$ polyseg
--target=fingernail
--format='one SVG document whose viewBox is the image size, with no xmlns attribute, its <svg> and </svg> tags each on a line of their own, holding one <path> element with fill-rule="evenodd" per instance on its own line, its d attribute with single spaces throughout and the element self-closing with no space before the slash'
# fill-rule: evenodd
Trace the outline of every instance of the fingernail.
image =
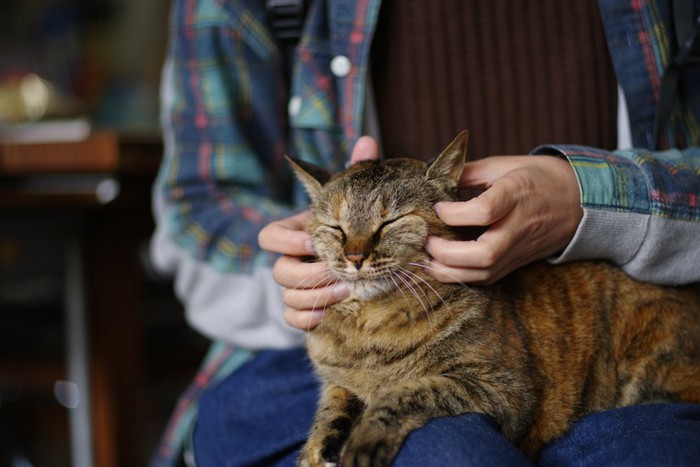
<svg viewBox="0 0 700 467">
<path fill-rule="evenodd" d="M 316 252 L 312 242 L 310 238 L 309 240 L 307 240 L 305 244 L 305 248 L 308 254 L 312 255 L 316 255 Z"/>
</svg>

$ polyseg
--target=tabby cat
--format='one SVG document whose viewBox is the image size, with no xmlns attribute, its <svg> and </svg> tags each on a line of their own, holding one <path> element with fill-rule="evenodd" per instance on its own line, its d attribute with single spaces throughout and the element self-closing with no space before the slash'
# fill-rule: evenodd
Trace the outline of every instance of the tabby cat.
<svg viewBox="0 0 700 467">
<path fill-rule="evenodd" d="M 300 466 L 349 465 L 389 465 L 409 433 L 433 418 L 481 411 L 496 419 L 504 435 L 533 459 L 543 445 L 563 435 L 575 420 L 588 413 L 653 400 L 700 402 L 700 297 L 695 290 L 666 288 L 637 282 L 606 262 L 580 262 L 557 266 L 539 262 L 518 270 L 491 287 L 477 287 L 440 283 L 427 274 L 425 244 L 429 234 L 458 239 L 459 232 L 442 224 L 432 208 L 436 202 L 456 199 L 458 180 L 464 164 L 468 133 L 462 132 L 430 165 L 409 158 L 361 162 L 334 176 L 302 161 L 290 161 L 310 196 L 312 216 L 307 227 L 320 260 L 328 265 L 328 273 L 349 286 L 352 297 L 327 308 L 321 325 L 308 333 L 308 352 L 323 383 L 319 406 L 311 432 L 299 458 Z"/>
</svg>

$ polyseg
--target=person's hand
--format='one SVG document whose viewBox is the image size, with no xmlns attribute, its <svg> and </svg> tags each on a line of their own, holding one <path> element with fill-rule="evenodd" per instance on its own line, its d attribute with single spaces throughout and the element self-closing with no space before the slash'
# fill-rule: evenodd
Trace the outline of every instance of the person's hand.
<svg viewBox="0 0 700 467">
<path fill-rule="evenodd" d="M 283 300 L 287 308 L 283 314 L 287 323 L 299 329 L 311 329 L 319 323 L 323 308 L 346 297 L 348 293 L 341 284 L 334 284 L 324 264 L 311 260 L 315 255 L 310 237 L 304 230 L 310 211 L 301 213 L 269 224 L 261 230 L 258 239 L 260 246 L 265 250 L 282 254 L 275 264 L 273 270 L 275 281 L 284 287 Z"/>
<path fill-rule="evenodd" d="M 323 312 L 326 307 L 347 297 L 350 293 L 345 285 L 336 281 L 330 274 L 326 265 L 313 260 L 315 255 L 309 234 L 304 230 L 310 214 L 307 211 L 285 219 L 271 223 L 262 229 L 258 238 L 260 246 L 265 250 L 282 254 L 275 264 L 273 270 L 274 277 L 277 283 L 284 287 L 283 299 L 286 307 L 284 314 L 285 321 L 291 326 L 304 330 L 309 330 L 317 326 L 322 320 Z M 362 137 L 357 142 L 351 154 L 351 164 L 364 160 L 379 159 L 378 143 L 370 137 Z"/>
<path fill-rule="evenodd" d="M 490 284 L 525 264 L 548 257 L 563 250 L 573 238 L 583 214 L 577 180 L 573 169 L 566 160 L 553 156 L 498 156 L 467 163 L 460 179 L 460 188 L 485 190 L 478 196 L 466 201 L 438 203 L 435 207 L 438 217 L 449 226 L 485 226 L 487 230 L 474 241 L 451 241 L 436 237 L 429 237 L 427 250 L 433 259 L 428 267 L 431 275 L 442 282 L 461 282 L 475 284 Z"/>
</svg>

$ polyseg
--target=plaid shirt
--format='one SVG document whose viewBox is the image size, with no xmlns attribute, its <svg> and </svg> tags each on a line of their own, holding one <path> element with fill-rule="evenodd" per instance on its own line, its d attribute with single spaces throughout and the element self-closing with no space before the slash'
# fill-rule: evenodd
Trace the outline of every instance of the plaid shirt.
<svg viewBox="0 0 700 467">
<path fill-rule="evenodd" d="M 262 0 L 175 0 L 173 7 L 168 64 L 164 73 L 166 156 L 156 184 L 156 194 L 164 202 L 169 231 L 180 248 L 221 271 L 249 272 L 257 265 L 269 265 L 272 258 L 257 246 L 258 231 L 269 222 L 302 208 L 305 199 L 295 185 L 282 157 L 286 152 L 334 170 L 342 168 L 361 130 L 369 49 L 380 6 L 380 0 L 314 0 L 308 13 L 305 31 L 296 51 L 291 90 L 286 86 L 281 55 L 267 26 Z M 618 79 L 626 95 L 634 145 L 640 149 L 614 153 L 576 146 L 545 146 L 534 152 L 564 154 L 573 165 L 580 182 L 583 208 L 650 214 L 667 218 L 700 223 L 700 147 L 700 69 L 685 75 L 685 99 L 676 103 L 665 138 L 669 147 L 686 147 L 685 151 L 651 152 L 652 128 L 660 78 L 669 59 L 670 15 L 665 2 L 638 0 L 600 0 L 601 13 Z M 154 466 L 174 463 L 195 413 L 198 394 L 209 384 L 227 375 L 248 358 L 249 352 L 215 344 L 193 385 L 183 395 L 154 460 Z M 351 65 L 347 74 L 329 72 L 333 57 L 345 56 Z"/>
</svg>

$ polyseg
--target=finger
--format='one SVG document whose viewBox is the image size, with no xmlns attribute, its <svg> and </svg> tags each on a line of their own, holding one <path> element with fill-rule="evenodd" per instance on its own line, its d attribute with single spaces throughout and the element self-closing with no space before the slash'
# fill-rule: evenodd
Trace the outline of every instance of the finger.
<svg viewBox="0 0 700 467">
<path fill-rule="evenodd" d="M 349 290 L 344 284 L 340 283 L 320 288 L 308 289 L 297 289 L 289 288 L 284 290 L 283 297 L 284 304 L 291 308 L 298 310 L 315 310 L 324 309 L 330 305 L 338 302 L 349 296 Z"/>
<path fill-rule="evenodd" d="M 526 156 L 493 156 L 473 161 L 467 162 L 460 177 L 460 186 L 488 186 L 501 177 L 515 168 L 531 163 L 531 159 Z"/>
<path fill-rule="evenodd" d="M 516 194 L 509 179 L 503 178 L 498 180 L 488 189 L 476 197 L 466 201 L 448 202 L 440 202 L 435 205 L 435 210 L 439 218 L 446 224 L 452 226 L 487 226 L 493 224 L 511 212 L 517 203 Z"/>
<path fill-rule="evenodd" d="M 427 267 L 428 273 L 434 278 L 445 283 L 458 283 L 480 285 L 490 285 L 501 277 L 499 270 L 471 268 L 470 269 L 450 267 L 440 263 L 434 262 L 430 262 Z"/>
<path fill-rule="evenodd" d="M 363 136 L 358 139 L 351 153 L 350 165 L 354 164 L 361 161 L 371 160 L 375 160 L 379 159 L 379 147 L 377 142 L 374 138 L 367 136 Z"/>
<path fill-rule="evenodd" d="M 259 245 L 266 251 L 288 255 L 303 256 L 312 256 L 316 253 L 313 248 L 309 234 L 304 230 L 310 215 L 309 210 L 281 220 L 270 223 L 261 230 L 258 236 Z"/>
<path fill-rule="evenodd" d="M 295 328 L 305 331 L 310 331 L 319 325 L 322 321 L 324 312 L 322 310 L 308 311 L 301 311 L 289 308 L 285 310 L 284 315 L 283 314 L 286 323 Z"/>
<path fill-rule="evenodd" d="M 483 234 L 478 240 L 470 241 L 455 241 L 433 236 L 429 237 L 426 248 L 429 255 L 440 263 L 451 267 L 455 267 L 484 269 L 494 267 L 502 256 L 507 246 L 504 242 L 498 241 L 490 241 L 480 240 L 487 234 Z"/>
<path fill-rule="evenodd" d="M 300 257 L 284 255 L 277 259 L 273 268 L 273 276 L 276 282 L 282 286 L 288 288 L 309 288 L 322 287 L 329 284 L 333 279 L 328 272 L 328 268 L 324 263 L 316 262 L 306 262 Z"/>
</svg>

